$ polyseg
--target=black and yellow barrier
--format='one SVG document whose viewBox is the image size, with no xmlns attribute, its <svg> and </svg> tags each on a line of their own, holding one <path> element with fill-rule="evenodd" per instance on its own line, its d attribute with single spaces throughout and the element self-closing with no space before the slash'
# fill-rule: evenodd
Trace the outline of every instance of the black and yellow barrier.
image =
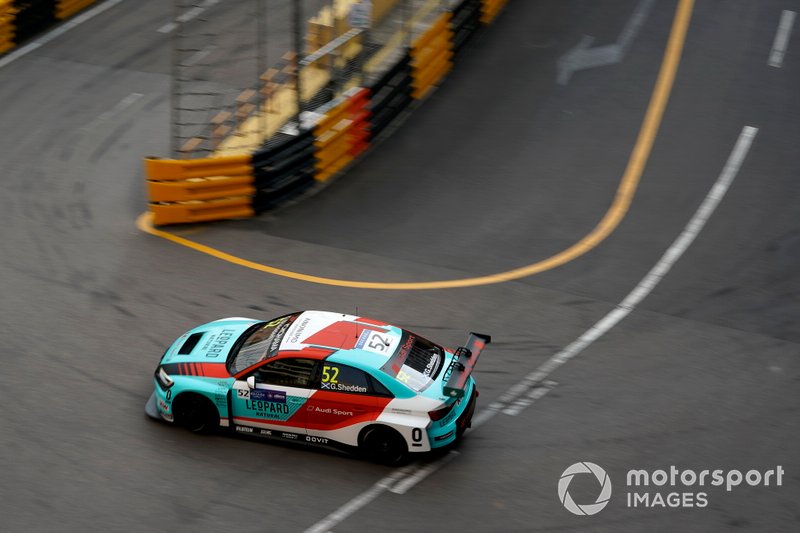
<svg viewBox="0 0 800 533">
<path fill-rule="evenodd" d="M 315 179 L 320 182 L 324 182 L 343 168 L 368 147 L 369 139 L 369 118 L 370 114 L 366 107 L 369 101 L 369 90 L 365 88 L 353 88 L 344 93 L 340 102 L 334 104 L 317 123 L 314 129 L 316 154 L 316 170 Z"/>
<path fill-rule="evenodd" d="M 452 9 L 453 15 L 450 23 L 450 27 L 453 32 L 453 50 L 456 55 L 463 49 L 463 47 L 470 38 L 480 28 L 481 24 L 480 20 L 482 15 L 483 0 L 463 0 Z"/>
<path fill-rule="evenodd" d="M 411 85 L 412 79 L 410 61 L 410 57 L 407 52 L 397 63 L 370 87 L 371 93 L 368 108 L 371 114 L 370 121 L 370 140 L 374 139 L 406 109 L 413 100 L 411 96 Z"/>
<path fill-rule="evenodd" d="M 480 21 L 484 24 L 490 24 L 507 2 L 507 0 L 482 0 Z"/>
<path fill-rule="evenodd" d="M 13 38 L 14 45 L 18 45 L 23 41 L 39 33 L 55 23 L 55 0 L 14 0 L 11 4 L 14 13 L 12 22 L 14 35 Z"/>
<path fill-rule="evenodd" d="M 453 65 L 451 60 L 453 56 L 452 43 L 453 34 L 449 24 L 452 17 L 452 12 L 444 12 L 428 30 L 413 43 L 410 49 L 412 73 L 412 97 L 416 99 L 423 99 L 430 89 L 440 81 Z"/>
<path fill-rule="evenodd" d="M 57 0 L 55 15 L 58 20 L 63 20 L 70 17 L 89 6 L 97 2 L 97 0 Z"/>
<path fill-rule="evenodd" d="M 15 29 L 14 22 L 16 11 L 13 6 L 12 0 L 0 0 L 0 54 L 9 50 L 15 46 Z"/>
<path fill-rule="evenodd" d="M 149 209 L 154 215 L 154 223 L 158 225 L 199 222 L 232 218 L 250 217 L 255 214 L 252 204 L 252 199 L 255 193 L 252 159 L 250 155 L 190 160 L 178 160 L 147 158 L 145 164 L 149 202 Z"/>
<path fill-rule="evenodd" d="M 254 153 L 252 162 L 257 190 L 253 203 L 256 213 L 261 213 L 277 205 L 282 201 L 298 194 L 314 184 L 315 164 L 315 151 L 313 130 L 309 129 L 294 135 L 279 132 L 278 137 L 270 147 Z"/>
<path fill-rule="evenodd" d="M 188 160 L 146 159 L 147 186 L 153 220 L 158 225 L 189 223 L 254 216 L 314 185 L 325 182 L 344 169 L 368 148 L 370 142 L 405 111 L 414 108 L 414 101 L 424 98 L 452 67 L 454 54 L 482 26 L 495 18 L 507 0 L 463 0 L 450 11 L 442 13 L 428 30 L 382 75 L 369 86 L 351 88 L 338 98 L 317 109 L 293 128 L 278 132 L 263 148 L 250 155 Z"/>
<path fill-rule="evenodd" d="M 7 52 L 57 23 L 71 17 L 80 11 L 95 3 L 99 0 L 0 0 L 0 54 Z"/>
</svg>

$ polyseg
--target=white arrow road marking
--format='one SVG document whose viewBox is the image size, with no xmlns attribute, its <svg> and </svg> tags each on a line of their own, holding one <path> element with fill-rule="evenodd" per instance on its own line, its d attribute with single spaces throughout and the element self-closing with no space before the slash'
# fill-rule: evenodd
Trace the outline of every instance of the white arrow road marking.
<svg viewBox="0 0 800 533">
<path fill-rule="evenodd" d="M 641 0 L 623 29 L 616 43 L 590 48 L 594 41 L 594 37 L 584 36 L 581 42 L 561 57 L 557 63 L 557 82 L 563 85 L 567 84 L 572 75 L 575 71 L 618 63 L 623 59 L 625 54 L 641 28 L 649 13 L 655 0 Z"/>
</svg>

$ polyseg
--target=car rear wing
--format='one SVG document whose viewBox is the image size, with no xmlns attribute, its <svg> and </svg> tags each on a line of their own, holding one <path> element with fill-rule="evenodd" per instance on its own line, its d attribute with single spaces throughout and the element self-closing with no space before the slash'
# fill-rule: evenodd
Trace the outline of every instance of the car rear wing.
<svg viewBox="0 0 800 533">
<path fill-rule="evenodd" d="M 443 387 L 443 391 L 446 396 L 457 398 L 462 397 L 465 393 L 467 381 L 485 345 L 491 343 L 491 337 L 487 335 L 471 332 L 467 341 L 466 346 L 460 347 L 456 350 L 453 359 L 445 373 L 446 378 L 446 382 Z"/>
</svg>

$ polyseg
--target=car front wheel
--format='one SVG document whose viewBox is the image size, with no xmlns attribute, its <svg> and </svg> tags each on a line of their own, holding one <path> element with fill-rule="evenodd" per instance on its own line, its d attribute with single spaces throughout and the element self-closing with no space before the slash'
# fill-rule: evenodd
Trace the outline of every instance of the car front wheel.
<svg viewBox="0 0 800 533">
<path fill-rule="evenodd" d="M 181 426 L 195 433 L 207 433 L 212 432 L 219 427 L 219 415 L 214 405 L 206 398 L 197 394 L 184 394 L 175 399 L 173 406 L 173 411 L 176 423 Z"/>
</svg>

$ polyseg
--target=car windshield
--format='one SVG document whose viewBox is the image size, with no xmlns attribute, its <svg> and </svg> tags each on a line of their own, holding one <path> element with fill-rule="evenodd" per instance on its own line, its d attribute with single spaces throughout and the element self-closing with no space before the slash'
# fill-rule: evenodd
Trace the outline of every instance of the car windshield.
<svg viewBox="0 0 800 533">
<path fill-rule="evenodd" d="M 273 356 L 278 352 L 282 339 L 289 327 L 300 313 L 296 313 L 277 318 L 269 322 L 260 322 L 248 329 L 241 337 L 232 351 L 232 358 L 229 362 L 229 370 L 233 375 Z"/>
<path fill-rule="evenodd" d="M 442 348 L 419 336 L 406 332 L 396 352 L 381 369 L 416 392 L 421 392 L 428 388 L 435 380 L 443 366 L 444 358 L 444 352 Z"/>
</svg>

